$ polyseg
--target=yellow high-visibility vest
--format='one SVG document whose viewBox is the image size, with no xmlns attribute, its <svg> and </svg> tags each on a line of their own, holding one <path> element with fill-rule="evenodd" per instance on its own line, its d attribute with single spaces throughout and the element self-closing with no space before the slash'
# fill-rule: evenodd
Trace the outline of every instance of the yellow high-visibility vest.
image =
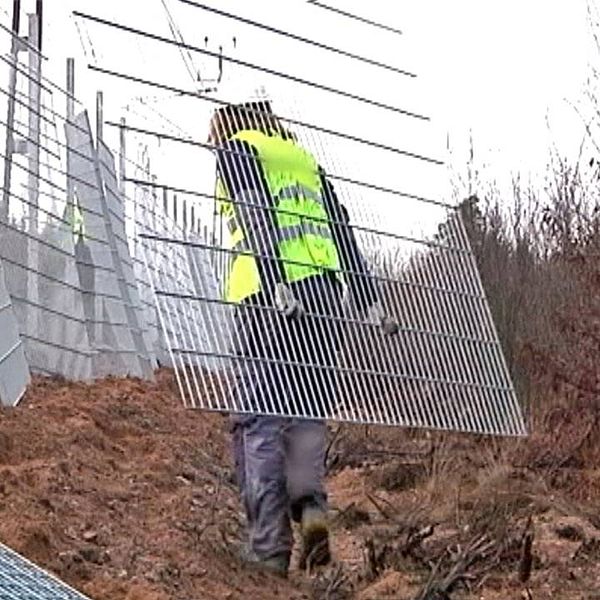
<svg viewBox="0 0 600 600">
<path fill-rule="evenodd" d="M 269 135 L 255 130 L 245 130 L 237 133 L 231 139 L 247 142 L 254 148 L 263 170 L 268 190 L 274 202 L 278 253 L 283 264 L 286 283 L 291 283 L 331 270 L 338 272 L 340 267 L 339 255 L 334 241 L 323 201 L 321 181 L 317 163 L 313 156 L 294 142 L 276 134 Z M 233 202 L 224 182 L 218 179 L 216 189 L 220 214 L 227 222 L 231 237 L 231 253 L 224 291 L 225 300 L 237 303 L 260 291 L 260 279 L 255 257 L 248 254 L 251 250 L 248 246 L 243 226 L 238 217 L 239 209 L 235 202 L 249 205 L 257 205 L 257 190 L 248 190 Z"/>
</svg>

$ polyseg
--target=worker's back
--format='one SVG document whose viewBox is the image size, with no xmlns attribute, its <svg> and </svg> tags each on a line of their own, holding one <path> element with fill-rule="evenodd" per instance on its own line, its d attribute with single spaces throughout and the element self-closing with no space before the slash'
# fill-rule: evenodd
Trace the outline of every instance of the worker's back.
<svg viewBox="0 0 600 600">
<path fill-rule="evenodd" d="M 293 141 L 276 132 L 267 133 L 257 130 L 244 129 L 231 136 L 220 149 L 219 170 L 222 191 L 228 199 L 220 204 L 222 214 L 227 218 L 233 241 L 232 251 L 247 251 L 232 258 L 225 298 L 232 302 L 244 301 L 273 287 L 274 283 L 294 284 L 312 276 L 339 272 L 340 266 L 338 251 L 329 225 L 329 217 L 323 199 L 322 183 L 318 165 L 312 155 Z"/>
</svg>

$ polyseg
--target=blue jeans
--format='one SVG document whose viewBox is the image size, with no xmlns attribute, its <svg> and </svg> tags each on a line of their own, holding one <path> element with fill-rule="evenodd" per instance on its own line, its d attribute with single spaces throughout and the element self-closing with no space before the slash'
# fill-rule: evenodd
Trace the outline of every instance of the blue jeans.
<svg viewBox="0 0 600 600">
<path fill-rule="evenodd" d="M 239 309 L 236 318 L 236 352 L 239 356 L 255 360 L 239 361 L 239 377 L 236 394 L 238 406 L 250 414 L 236 416 L 233 420 L 233 441 L 237 478 L 247 516 L 250 546 L 260 558 L 290 553 L 292 545 L 291 519 L 300 520 L 303 505 L 310 503 L 326 508 L 326 496 L 323 485 L 326 436 L 326 424 L 318 419 L 326 415 L 325 408 L 336 403 L 333 370 L 339 345 L 339 324 L 336 319 L 341 313 L 342 286 L 330 274 L 308 278 L 289 287 L 308 313 L 326 318 L 305 317 L 297 321 L 289 320 L 279 313 L 261 308 L 261 298 L 255 298 Z M 282 413 L 287 416 L 261 416 L 253 413 Z"/>
<path fill-rule="evenodd" d="M 247 518 L 249 546 L 261 558 L 290 554 L 293 542 L 290 519 L 299 520 L 303 506 L 310 503 L 326 509 L 326 495 L 323 485 L 325 470 L 326 426 L 323 421 L 264 416 L 234 416 L 233 440 L 236 475 Z"/>
</svg>

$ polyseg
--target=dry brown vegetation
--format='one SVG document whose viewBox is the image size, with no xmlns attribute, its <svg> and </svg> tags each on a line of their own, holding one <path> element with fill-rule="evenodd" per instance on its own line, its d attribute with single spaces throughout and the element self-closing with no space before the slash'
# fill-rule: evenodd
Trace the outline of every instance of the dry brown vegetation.
<svg viewBox="0 0 600 600">
<path fill-rule="evenodd" d="M 283 598 L 433 599 L 438 598 L 592 598 L 600 580 L 600 520 L 597 513 L 600 484 L 600 447 L 596 423 L 597 405 L 581 400 L 568 407 L 559 402 L 545 412 L 532 436 L 517 443 L 366 427 L 332 428 L 328 478 L 336 562 L 328 569 L 308 574 L 294 570 L 288 582 L 244 571 L 236 557 L 243 530 L 239 503 L 231 478 L 226 422 L 222 416 L 185 411 L 180 405 L 170 373 L 164 371 L 155 385 L 129 380 L 109 380 L 90 386 L 50 380 L 37 380 L 20 409 L 0 413 L 0 539 L 96 599 Z"/>
</svg>

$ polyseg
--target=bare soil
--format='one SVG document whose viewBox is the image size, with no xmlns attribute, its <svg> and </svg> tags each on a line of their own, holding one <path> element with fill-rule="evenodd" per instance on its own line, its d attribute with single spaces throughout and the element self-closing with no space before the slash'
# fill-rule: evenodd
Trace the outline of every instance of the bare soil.
<svg viewBox="0 0 600 600">
<path fill-rule="evenodd" d="M 244 570 L 236 556 L 243 533 L 243 517 L 232 476 L 227 417 L 183 409 L 169 371 L 162 370 L 153 384 L 132 379 L 109 379 L 90 384 L 36 378 L 19 408 L 0 410 L 0 540 L 96 600 L 295 599 L 420 599 L 600 599 L 600 409 L 591 402 L 572 403 L 568 409 L 555 402 L 535 424 L 533 435 L 524 440 L 495 440 L 368 427 L 331 426 L 328 487 L 330 495 L 335 563 L 311 574 L 294 569 L 288 581 Z"/>
</svg>

